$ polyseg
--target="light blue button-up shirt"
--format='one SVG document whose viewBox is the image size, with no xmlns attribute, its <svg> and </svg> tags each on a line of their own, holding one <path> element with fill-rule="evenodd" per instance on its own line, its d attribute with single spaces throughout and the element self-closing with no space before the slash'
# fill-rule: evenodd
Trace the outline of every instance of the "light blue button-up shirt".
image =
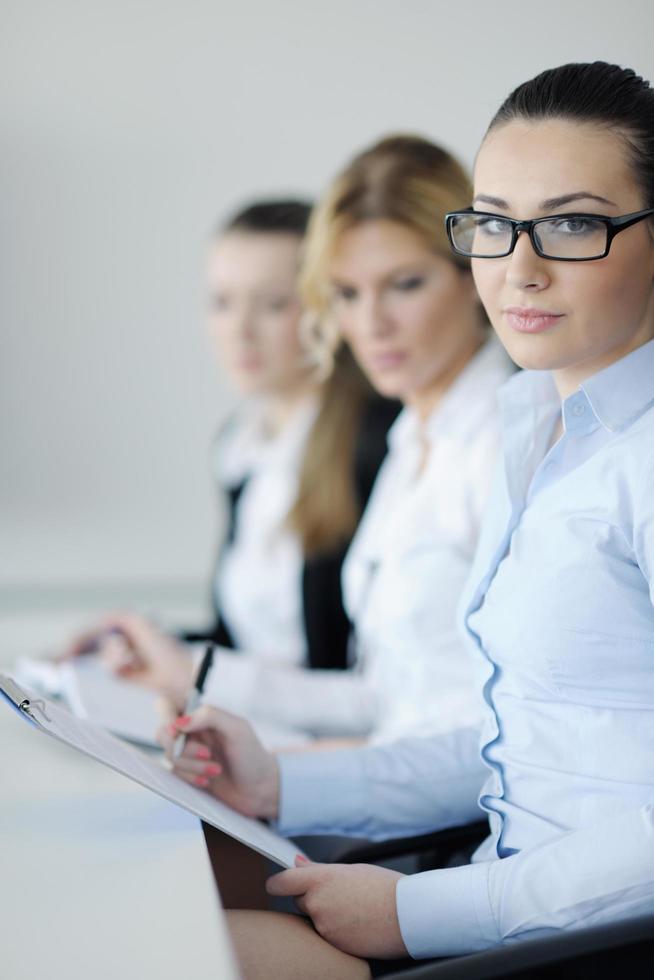
<svg viewBox="0 0 654 980">
<path fill-rule="evenodd" d="M 478 666 L 485 707 L 482 734 L 468 729 L 435 738 L 406 740 L 384 748 L 282 758 L 282 827 L 285 832 L 347 832 L 377 839 L 454 825 L 477 818 L 476 801 L 489 813 L 491 834 L 467 867 L 427 872 L 401 879 L 396 893 L 400 926 L 409 952 L 416 957 L 463 953 L 548 932 L 632 916 L 654 910 L 654 340 L 587 380 L 562 406 L 563 436 L 548 450 L 562 408 L 549 373 L 525 372 L 508 381 L 500 395 L 504 437 L 504 458 L 462 607 L 465 629 Z"/>
</svg>

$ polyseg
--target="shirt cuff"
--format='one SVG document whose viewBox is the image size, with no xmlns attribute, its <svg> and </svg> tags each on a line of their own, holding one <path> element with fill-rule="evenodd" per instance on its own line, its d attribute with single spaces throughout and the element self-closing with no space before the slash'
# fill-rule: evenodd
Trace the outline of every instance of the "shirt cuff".
<svg viewBox="0 0 654 980">
<path fill-rule="evenodd" d="M 501 939 L 490 902 L 488 881 L 491 861 L 459 867 L 425 872 L 404 877 L 398 883 L 396 895 L 398 918 L 403 941 L 411 956 L 418 958 L 461 955 L 485 949 L 498 944 Z"/>
<path fill-rule="evenodd" d="M 280 807 L 278 829 L 284 835 L 341 833 L 347 835 L 360 834 L 368 816 L 366 808 L 365 775 L 360 751 L 348 749 L 335 751 L 282 754 L 278 756 L 280 775 Z"/>
</svg>

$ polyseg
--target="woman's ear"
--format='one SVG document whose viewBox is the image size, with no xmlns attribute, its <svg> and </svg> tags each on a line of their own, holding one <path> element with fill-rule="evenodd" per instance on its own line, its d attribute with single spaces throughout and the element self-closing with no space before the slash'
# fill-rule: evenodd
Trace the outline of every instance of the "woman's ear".
<svg viewBox="0 0 654 980">
<path fill-rule="evenodd" d="M 318 383 L 325 381 L 332 373 L 336 356 L 342 344 L 342 338 L 339 329 L 329 311 L 325 311 L 322 315 L 314 311 L 306 310 L 301 315 L 299 328 L 300 338 L 307 360 L 307 365 L 315 374 L 315 378 Z"/>
</svg>

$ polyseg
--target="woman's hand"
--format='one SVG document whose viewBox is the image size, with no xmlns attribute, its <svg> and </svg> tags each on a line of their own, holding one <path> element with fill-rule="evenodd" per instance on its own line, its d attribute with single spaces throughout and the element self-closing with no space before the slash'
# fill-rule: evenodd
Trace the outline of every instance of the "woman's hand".
<svg viewBox="0 0 654 980">
<path fill-rule="evenodd" d="M 400 932 L 396 904 L 396 885 L 402 874 L 372 865 L 337 865 L 315 864 L 302 857 L 297 857 L 296 868 L 273 875 L 265 885 L 269 894 L 277 896 L 292 896 L 300 910 L 311 918 L 317 931 L 322 937 L 342 951 L 364 958 L 398 958 L 408 955 Z"/>
<path fill-rule="evenodd" d="M 279 801 L 279 774 L 276 756 L 264 749 L 248 722 L 225 711 L 205 705 L 199 708 L 192 716 L 177 718 L 159 731 L 158 737 L 171 761 L 175 739 L 179 734 L 187 736 L 183 753 L 173 766 L 173 771 L 188 782 L 201 787 L 239 812 L 248 816 L 275 819 L 278 813 Z"/>
<path fill-rule="evenodd" d="M 143 617 L 126 613 L 117 613 L 104 618 L 98 626 L 76 638 L 64 653 L 64 660 L 92 651 L 97 653 L 110 670 L 126 678 L 167 693 L 176 698 L 185 694 L 192 683 L 193 667 L 191 658 L 184 646 L 159 630 Z"/>
</svg>

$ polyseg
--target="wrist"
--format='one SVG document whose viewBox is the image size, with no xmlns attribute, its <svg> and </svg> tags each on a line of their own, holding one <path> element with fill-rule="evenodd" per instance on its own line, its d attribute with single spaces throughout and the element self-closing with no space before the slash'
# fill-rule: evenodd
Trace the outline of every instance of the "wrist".
<svg viewBox="0 0 654 980">
<path fill-rule="evenodd" d="M 169 657 L 167 664 L 161 666 L 160 686 L 171 695 L 179 707 L 183 707 L 188 698 L 196 673 L 196 668 L 191 659 L 185 656 Z"/>
</svg>

